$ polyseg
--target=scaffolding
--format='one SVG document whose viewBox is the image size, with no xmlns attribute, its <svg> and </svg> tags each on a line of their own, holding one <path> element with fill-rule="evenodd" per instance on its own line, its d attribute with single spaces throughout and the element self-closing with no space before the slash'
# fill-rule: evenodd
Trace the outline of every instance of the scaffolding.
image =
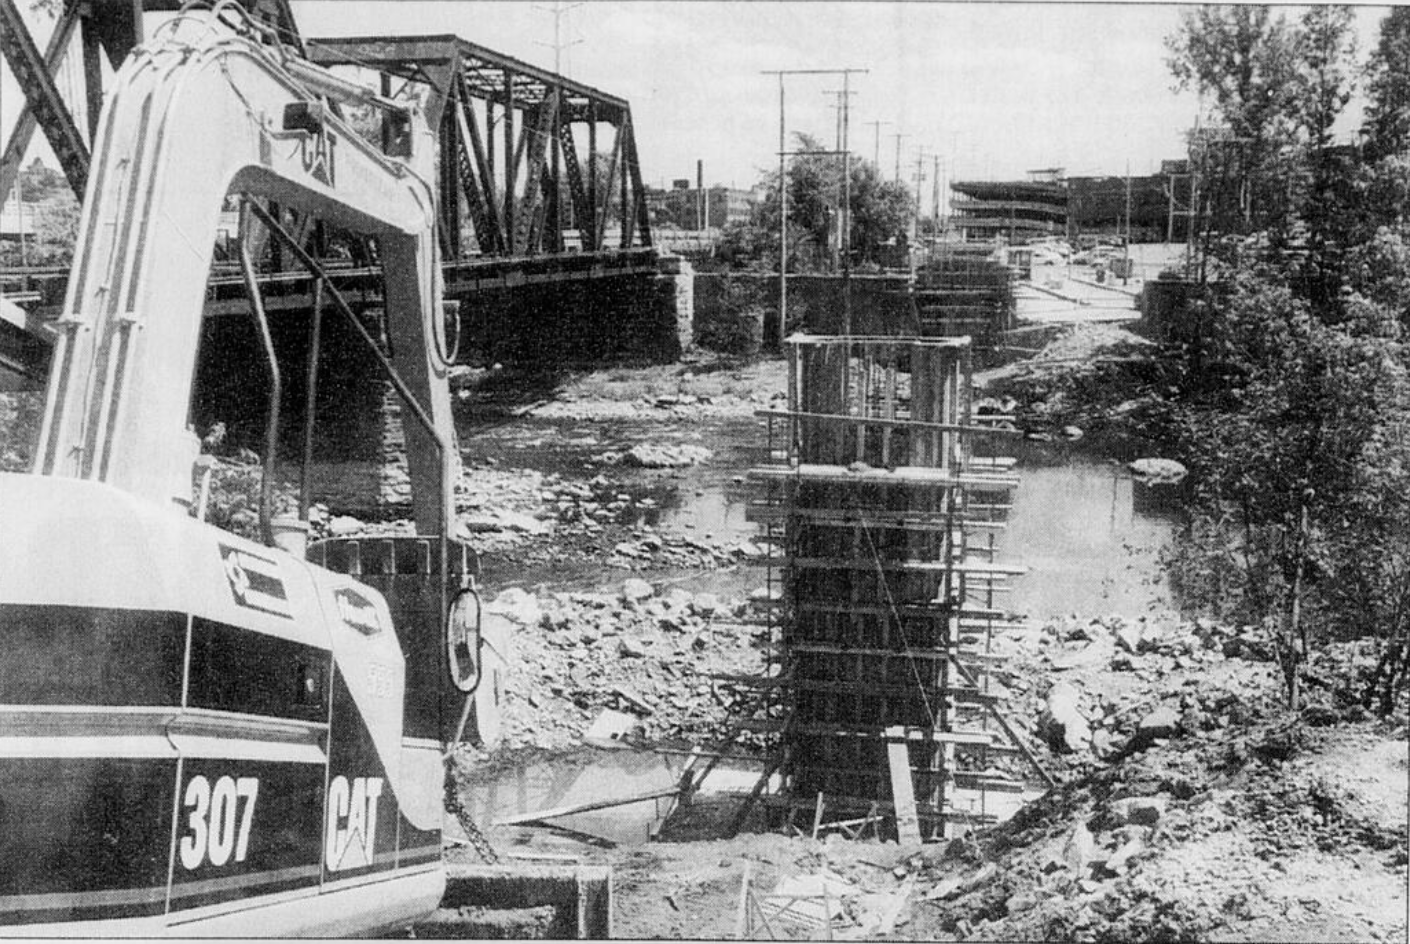
<svg viewBox="0 0 1410 944">
<path fill-rule="evenodd" d="M 970 339 L 794 336 L 788 340 L 788 410 L 760 412 L 769 422 L 769 462 L 750 471 L 762 494 L 749 510 L 769 548 L 770 666 L 755 682 L 768 707 L 745 724 L 768 736 L 781 786 L 764 799 L 791 824 L 800 815 L 812 819 L 813 833 L 832 827 L 854 834 L 877 822 L 902 838 L 945 839 L 998 819 L 994 793 L 1022 793 L 1022 766 L 1037 762 L 1002 716 L 989 677 L 995 623 L 1008 617 L 995 602 L 1021 568 L 996 564 L 993 553 L 1015 479 L 1012 458 L 977 454 L 972 445 L 1009 432 L 988 424 L 1005 418 L 972 416 Z"/>
</svg>

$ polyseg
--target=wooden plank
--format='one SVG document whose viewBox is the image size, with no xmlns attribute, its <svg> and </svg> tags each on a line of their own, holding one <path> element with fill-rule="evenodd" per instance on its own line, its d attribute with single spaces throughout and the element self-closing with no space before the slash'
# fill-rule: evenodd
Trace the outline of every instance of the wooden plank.
<svg viewBox="0 0 1410 944">
<path fill-rule="evenodd" d="M 904 466 L 891 469 L 870 467 L 860 468 L 836 464 L 803 463 L 795 467 L 757 467 L 748 471 L 749 478 L 761 481 L 801 481 L 855 485 L 948 488 L 979 488 L 987 490 L 998 490 L 1018 487 L 1019 479 L 1011 476 L 987 476 L 963 472 L 956 474 L 946 470 L 929 467 Z"/>
<path fill-rule="evenodd" d="M 920 844 L 921 838 L 909 763 L 909 756 L 904 727 L 893 727 L 886 729 L 887 738 L 892 738 L 887 747 L 888 763 L 892 788 L 893 801 L 895 806 L 898 837 L 902 845 Z"/>
<path fill-rule="evenodd" d="M 587 812 L 645 801 L 677 796 L 680 791 L 679 784 L 671 787 L 623 797 L 609 798 L 518 814 L 496 820 L 495 825 L 520 825 L 573 814 Z"/>
<path fill-rule="evenodd" d="M 1000 429 L 972 424 L 929 422 L 904 418 L 889 418 L 877 416 L 859 416 L 811 411 L 771 410 L 755 410 L 755 416 L 761 418 L 779 418 L 827 421 L 850 425 L 872 426 L 890 429 L 901 428 L 941 432 L 957 432 L 989 436 L 1021 436 L 1023 431 Z"/>
<path fill-rule="evenodd" d="M 855 559 L 796 557 L 789 560 L 789 565 L 796 569 L 831 569 L 861 571 L 874 571 L 879 568 L 885 572 L 934 573 L 953 573 L 991 579 L 1025 575 L 1028 569 L 1020 566 L 979 563 L 957 563 L 941 561 L 885 561 L 881 562 Z"/>
</svg>

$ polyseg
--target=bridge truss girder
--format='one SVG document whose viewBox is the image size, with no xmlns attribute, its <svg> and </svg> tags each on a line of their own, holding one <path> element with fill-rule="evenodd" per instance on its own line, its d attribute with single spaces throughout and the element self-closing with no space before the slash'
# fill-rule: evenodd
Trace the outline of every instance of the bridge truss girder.
<svg viewBox="0 0 1410 944">
<path fill-rule="evenodd" d="M 383 94 L 391 94 L 394 79 L 413 84 L 422 95 L 429 125 L 437 130 L 440 147 L 439 178 L 441 247 L 448 260 L 468 256 L 528 256 L 567 252 L 563 232 L 573 230 L 584 253 L 604 249 L 610 223 L 616 222 L 619 248 L 651 247 L 649 217 L 628 101 L 450 35 L 429 36 L 309 39 L 307 56 L 320 66 L 371 69 L 380 73 Z M 599 147 L 604 130 L 611 135 L 610 145 Z M 577 145 L 583 138 L 588 143 L 585 160 Z M 474 237 L 467 241 L 463 224 L 467 222 Z"/>
<path fill-rule="evenodd" d="M 14 0 L 0 0 L 0 53 L 16 77 L 26 102 L 0 153 L 0 205 L 9 196 L 35 131 L 42 129 L 74 193 L 81 201 L 87 176 L 91 149 L 104 96 L 102 58 L 103 54 L 114 70 L 146 36 L 144 14 L 177 12 L 182 0 L 65 0 L 59 8 L 55 25 L 42 56 Z M 80 34 L 83 93 L 86 102 L 87 128 L 82 130 L 55 81 L 69 53 L 75 31 Z M 287 0 L 247 0 L 242 4 L 255 20 L 276 31 L 282 42 L 298 47 L 301 41 Z"/>
</svg>

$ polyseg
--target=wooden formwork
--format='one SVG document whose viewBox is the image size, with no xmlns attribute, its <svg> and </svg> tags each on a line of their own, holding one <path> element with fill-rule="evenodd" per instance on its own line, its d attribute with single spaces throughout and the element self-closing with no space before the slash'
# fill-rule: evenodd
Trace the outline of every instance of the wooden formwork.
<svg viewBox="0 0 1410 944">
<path fill-rule="evenodd" d="M 971 351 L 968 338 L 937 339 L 797 336 L 786 341 L 789 363 L 789 410 L 763 412 L 770 420 L 770 464 L 750 471 L 765 495 L 750 509 L 773 550 L 770 568 L 776 662 L 760 684 L 774 699 L 763 723 L 776 739 L 784 788 L 771 802 L 813 816 L 814 829 L 882 809 L 891 823 L 912 811 L 895 809 L 888 758 L 905 757 L 920 831 L 928 838 L 953 835 L 958 824 L 986 821 L 985 793 L 1022 788 L 1022 781 L 994 767 L 994 755 L 1025 751 L 998 714 L 987 681 L 990 629 L 1003 614 L 994 601 L 1006 578 L 1022 571 L 992 562 L 993 534 L 1003 523 L 993 515 L 994 496 L 1017 485 L 1006 460 L 973 455 L 973 438 L 997 432 L 971 419 Z M 958 800 L 977 793 L 978 811 Z"/>
</svg>

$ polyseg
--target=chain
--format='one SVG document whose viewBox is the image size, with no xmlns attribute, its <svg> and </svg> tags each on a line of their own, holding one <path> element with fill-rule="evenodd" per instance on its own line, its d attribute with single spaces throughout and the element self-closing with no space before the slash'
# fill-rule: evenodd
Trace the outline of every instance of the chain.
<svg viewBox="0 0 1410 944">
<path fill-rule="evenodd" d="M 445 758 L 445 803 L 447 810 L 453 814 L 465 833 L 470 844 L 480 856 L 483 861 L 489 864 L 497 864 L 500 860 L 499 856 L 465 808 L 461 800 L 455 776 L 456 760 L 451 752 L 447 751 Z"/>
</svg>

